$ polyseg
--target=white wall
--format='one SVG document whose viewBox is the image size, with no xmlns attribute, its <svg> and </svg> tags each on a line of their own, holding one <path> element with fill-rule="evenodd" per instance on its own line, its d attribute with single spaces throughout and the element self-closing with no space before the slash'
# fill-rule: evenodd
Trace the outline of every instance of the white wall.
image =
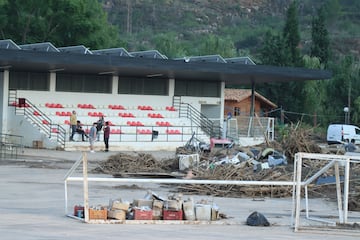
<svg viewBox="0 0 360 240">
<path fill-rule="evenodd" d="M 126 94 L 118 95 L 98 93 L 88 93 L 86 94 L 82 93 L 60 92 L 33 91 L 25 91 L 17 90 L 17 96 L 22 97 L 28 99 L 32 103 L 36 105 L 41 104 L 45 104 L 46 102 L 53 103 L 58 103 L 77 106 L 75 105 L 80 104 L 93 104 L 95 107 L 101 105 L 105 105 L 106 107 L 110 104 L 117 104 L 125 106 L 136 106 L 140 105 L 161 106 L 168 106 L 172 105 L 172 96 L 134 95 L 128 95 Z"/>
</svg>

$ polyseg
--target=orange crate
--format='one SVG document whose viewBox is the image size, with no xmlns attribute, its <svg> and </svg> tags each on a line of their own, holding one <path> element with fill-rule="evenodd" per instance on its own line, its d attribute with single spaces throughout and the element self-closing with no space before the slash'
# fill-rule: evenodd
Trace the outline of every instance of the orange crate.
<svg viewBox="0 0 360 240">
<path fill-rule="evenodd" d="M 102 210 L 91 209 L 90 207 L 89 212 L 89 219 L 99 219 L 106 220 L 107 218 L 107 209 L 100 209 Z"/>
<path fill-rule="evenodd" d="M 134 209 L 134 220 L 152 220 L 153 211 L 152 210 L 148 210 L 146 211 L 138 209 Z"/>
<path fill-rule="evenodd" d="M 182 210 L 174 211 L 167 210 L 163 210 L 163 220 L 182 220 L 183 218 L 183 212 Z"/>
</svg>

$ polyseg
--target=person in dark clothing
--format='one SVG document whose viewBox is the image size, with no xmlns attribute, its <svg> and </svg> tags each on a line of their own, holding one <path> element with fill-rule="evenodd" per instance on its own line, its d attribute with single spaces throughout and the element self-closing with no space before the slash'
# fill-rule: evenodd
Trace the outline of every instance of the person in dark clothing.
<svg viewBox="0 0 360 240">
<path fill-rule="evenodd" d="M 85 141 L 84 137 L 85 135 L 88 139 L 88 136 L 82 128 L 81 122 L 78 120 L 77 121 L 76 128 L 76 132 L 80 134 L 81 134 L 82 138 L 82 141 Z"/>
<path fill-rule="evenodd" d="M 97 134 L 96 132 L 97 136 L 97 141 L 99 141 L 100 133 L 101 129 L 102 130 L 104 123 L 104 116 L 100 116 L 98 121 L 97 122 L 97 127 L 96 125 Z"/>
<path fill-rule="evenodd" d="M 110 128 L 109 123 L 107 120 L 105 123 L 104 129 L 103 127 L 104 136 L 105 152 L 108 152 L 109 150 L 109 144 Z"/>
</svg>

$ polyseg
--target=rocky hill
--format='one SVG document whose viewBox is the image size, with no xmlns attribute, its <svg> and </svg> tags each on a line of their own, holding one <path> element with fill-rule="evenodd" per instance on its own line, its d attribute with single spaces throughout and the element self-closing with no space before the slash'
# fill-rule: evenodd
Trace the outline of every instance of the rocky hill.
<svg viewBox="0 0 360 240">
<path fill-rule="evenodd" d="M 239 55 L 248 54 L 256 57 L 264 35 L 267 30 L 280 32 L 283 27 L 287 8 L 291 2 L 290 0 L 228 0 L 224 1 L 212 0 L 102 0 L 104 8 L 108 13 L 110 22 L 118 26 L 120 35 L 124 45 L 130 50 L 158 49 L 156 38 L 160 35 L 171 34 L 175 37 L 177 44 L 181 44 L 187 53 L 196 54 L 202 52 L 198 48 L 205 35 L 211 34 L 224 38 L 231 39 L 236 47 Z M 325 4 L 327 9 L 328 21 L 327 25 L 335 54 L 348 54 L 360 56 L 360 1 L 354 0 L 303 0 L 298 2 L 299 8 L 299 19 L 303 50 L 304 52 L 308 51 L 308 47 L 311 40 L 311 18 L 316 15 L 316 9 Z"/>
</svg>

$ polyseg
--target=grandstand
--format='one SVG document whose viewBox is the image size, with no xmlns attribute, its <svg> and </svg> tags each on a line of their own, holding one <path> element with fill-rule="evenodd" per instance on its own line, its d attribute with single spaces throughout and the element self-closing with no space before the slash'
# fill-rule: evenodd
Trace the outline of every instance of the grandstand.
<svg viewBox="0 0 360 240">
<path fill-rule="evenodd" d="M 86 131 L 99 116 L 104 116 L 106 121 L 111 121 L 110 150 L 170 150 L 186 143 L 194 132 L 199 140 L 209 142 L 211 137 L 222 137 L 221 124 L 224 120 L 224 90 L 226 84 L 250 85 L 254 87 L 256 83 L 275 81 L 298 81 L 330 78 L 330 73 L 325 71 L 294 68 L 285 68 L 266 66 L 256 66 L 249 58 L 227 59 L 218 55 L 190 57 L 178 59 L 169 59 L 164 55 L 155 50 L 139 52 L 129 52 L 123 48 L 91 50 L 84 46 L 56 47 L 50 43 L 42 43 L 19 45 L 9 40 L 0 40 L 0 83 L 2 94 L 0 101 L 2 122 L 1 127 L 1 134 L 11 134 L 23 136 L 23 144 L 27 147 L 33 147 L 35 142 L 42 142 L 42 146 L 48 148 L 59 148 L 67 150 L 88 150 L 88 143 L 80 141 L 69 142 L 69 114 L 75 110 Z M 101 141 L 96 143 L 96 149 L 101 150 L 104 145 Z"/>
</svg>

